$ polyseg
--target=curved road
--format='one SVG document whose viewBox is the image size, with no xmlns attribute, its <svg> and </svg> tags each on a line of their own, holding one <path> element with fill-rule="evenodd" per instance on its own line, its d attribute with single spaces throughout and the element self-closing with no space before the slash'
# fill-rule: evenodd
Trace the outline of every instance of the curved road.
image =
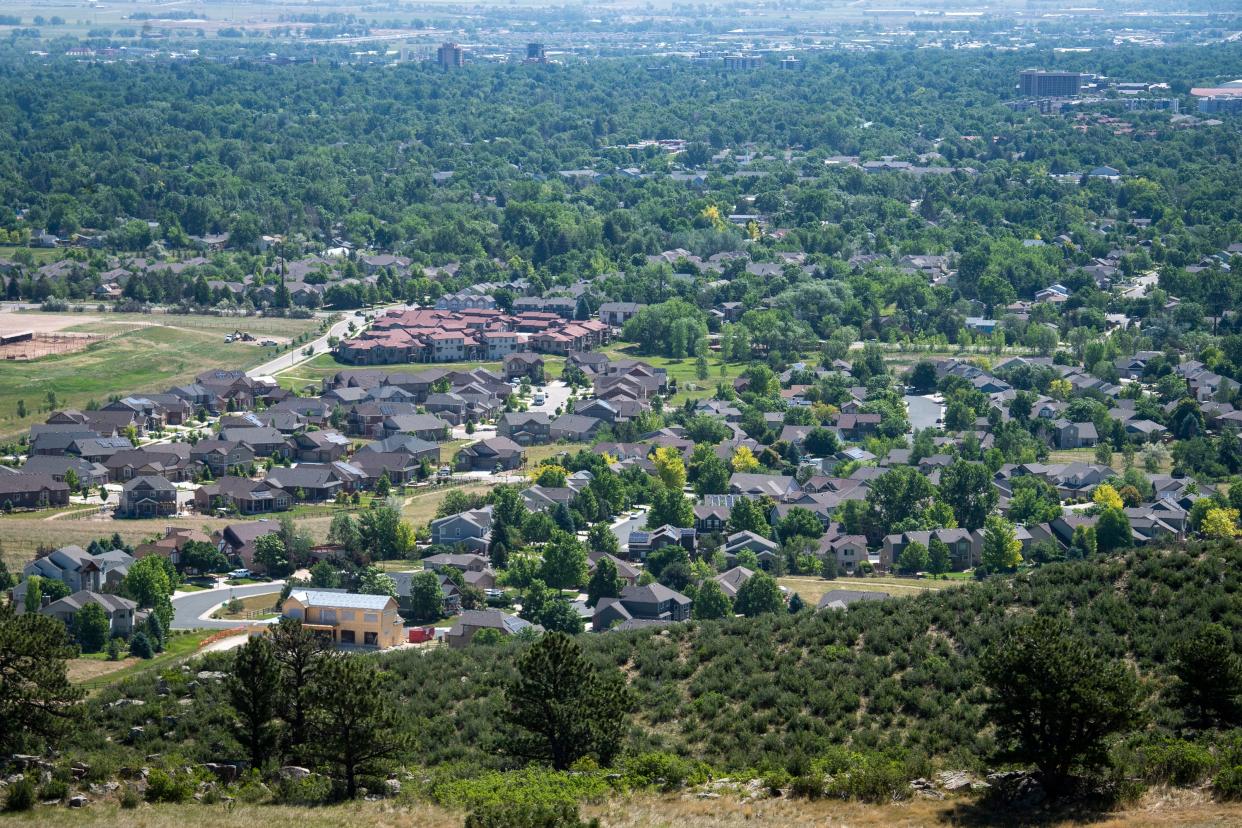
<svg viewBox="0 0 1242 828">
<path fill-rule="evenodd" d="M 320 353 L 327 351 L 327 342 L 330 337 L 346 338 L 349 323 L 353 321 L 356 325 L 363 320 L 358 316 L 362 311 L 343 315 L 341 320 L 331 326 L 327 332 L 311 342 L 283 354 L 263 364 L 250 369 L 246 372 L 249 377 L 271 376 L 290 369 Z M 304 355 L 303 350 L 307 347 L 312 347 L 315 353 L 310 357 Z M 366 328 L 364 323 L 361 327 Z"/>
<path fill-rule="evenodd" d="M 273 582 L 233 587 L 229 586 L 185 594 L 171 598 L 175 616 L 170 627 L 174 629 L 230 629 L 238 626 L 238 622 L 207 619 L 200 620 L 200 616 L 234 597 L 241 598 L 280 592 L 283 586 L 283 580 Z"/>
</svg>

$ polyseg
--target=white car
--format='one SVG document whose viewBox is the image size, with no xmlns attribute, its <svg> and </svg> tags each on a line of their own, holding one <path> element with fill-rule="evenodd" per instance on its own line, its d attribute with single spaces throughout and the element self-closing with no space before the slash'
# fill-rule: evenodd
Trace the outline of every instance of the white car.
<svg viewBox="0 0 1242 828">
<path fill-rule="evenodd" d="M 534 396 L 533 401 L 533 405 L 542 405 L 546 402 L 546 398 L 544 394 L 540 393 Z"/>
</svg>

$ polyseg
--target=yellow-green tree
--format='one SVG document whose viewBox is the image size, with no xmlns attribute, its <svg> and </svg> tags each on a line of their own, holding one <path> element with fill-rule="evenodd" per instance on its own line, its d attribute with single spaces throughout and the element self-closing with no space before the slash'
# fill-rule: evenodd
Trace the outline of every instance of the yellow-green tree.
<svg viewBox="0 0 1242 828">
<path fill-rule="evenodd" d="M 1239 516 L 1239 510 L 1231 508 L 1214 508 L 1207 511 L 1201 524 L 1200 530 L 1206 538 L 1225 539 L 1234 537 L 1237 533 L 1237 527 Z"/>
<path fill-rule="evenodd" d="M 734 472 L 743 473 L 754 472 L 761 466 L 753 451 L 748 447 L 743 445 L 737 447 L 731 460 L 731 467 Z"/>
<path fill-rule="evenodd" d="M 655 449 L 652 461 L 656 468 L 657 474 L 661 481 L 668 490 L 680 491 L 684 488 L 687 478 L 687 470 L 681 452 L 673 447 L 668 446 Z"/>
<path fill-rule="evenodd" d="M 1115 488 L 1108 484 L 1100 484 L 1093 492 L 1092 498 L 1094 503 L 1100 510 L 1109 509 L 1120 509 L 1124 508 L 1124 502 L 1122 498 Z"/>
</svg>

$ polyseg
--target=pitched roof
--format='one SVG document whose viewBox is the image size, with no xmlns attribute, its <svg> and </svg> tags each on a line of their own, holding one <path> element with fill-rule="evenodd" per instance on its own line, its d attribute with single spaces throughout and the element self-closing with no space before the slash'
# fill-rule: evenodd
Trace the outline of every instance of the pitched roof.
<svg viewBox="0 0 1242 828">
<path fill-rule="evenodd" d="M 290 597 L 307 606 L 346 608 L 370 610 L 384 610 L 392 599 L 389 595 L 374 595 L 351 593 L 342 593 L 318 590 L 301 590 L 291 593 Z"/>
</svg>

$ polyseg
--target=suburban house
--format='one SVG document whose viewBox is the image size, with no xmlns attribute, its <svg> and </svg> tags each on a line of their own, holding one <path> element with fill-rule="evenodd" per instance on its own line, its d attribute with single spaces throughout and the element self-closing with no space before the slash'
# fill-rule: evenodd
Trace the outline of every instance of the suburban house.
<svg viewBox="0 0 1242 828">
<path fill-rule="evenodd" d="M 633 531 L 630 535 L 628 543 L 628 556 L 630 560 L 645 561 L 650 553 L 671 545 L 680 545 L 692 554 L 696 544 L 696 530 L 692 528 L 683 528 L 664 525 L 649 531 Z"/>
<path fill-rule="evenodd" d="M 491 505 L 479 509 L 471 510 L 431 521 L 430 527 L 432 545 L 449 546 L 461 546 L 479 552 L 486 552 L 490 541 L 490 529 L 492 521 Z"/>
<path fill-rule="evenodd" d="M 13 509 L 40 509 L 67 505 L 69 501 L 69 486 L 62 480 L 56 480 L 49 474 L 19 473 L 0 473 L 0 507 L 7 511 Z"/>
<path fill-rule="evenodd" d="M 194 494 L 195 507 L 203 514 L 215 509 L 233 510 L 241 514 L 256 514 L 289 509 L 292 505 L 292 497 L 284 490 L 266 481 L 257 481 L 241 477 L 224 477 L 215 482 L 201 486 Z"/>
<path fill-rule="evenodd" d="M 346 486 L 335 464 L 329 463 L 301 463 L 291 468 L 274 468 L 266 474 L 266 482 L 272 486 L 289 494 L 297 500 L 320 501 L 332 498 L 353 486 Z"/>
<path fill-rule="evenodd" d="M 39 612 L 58 619 L 71 629 L 78 612 L 86 606 L 93 603 L 102 607 L 109 622 L 109 633 L 114 636 L 127 636 L 134 630 L 137 612 L 137 602 L 117 595 L 80 590 L 66 597 L 50 603 L 40 608 Z"/>
<path fill-rule="evenodd" d="M 256 564 L 254 558 L 256 542 L 262 536 L 280 531 L 280 524 L 276 521 L 263 519 L 255 521 L 230 524 L 212 535 L 218 547 L 233 563 L 238 563 L 247 568 L 262 570 L 262 566 Z"/>
<path fill-rule="evenodd" d="M 498 436 L 463 447 L 458 453 L 455 463 L 459 469 L 470 471 L 512 470 L 517 468 L 523 463 L 523 449 L 518 443 L 504 436 Z"/>
<path fill-rule="evenodd" d="M 551 441 L 551 419 L 546 412 L 506 412 L 497 420 L 497 435 L 511 440 L 521 446 L 541 445 Z"/>
<path fill-rule="evenodd" d="M 633 619 L 668 622 L 687 621 L 690 617 L 691 599 L 657 582 L 644 586 L 627 586 L 618 598 L 603 598 L 597 603 L 592 620 L 592 629 L 599 632 Z"/>
<path fill-rule="evenodd" d="M 534 382 L 542 382 L 544 378 L 544 362 L 543 357 L 536 353 L 528 351 L 506 353 L 503 359 L 503 371 L 505 380 L 512 381 L 526 378 Z"/>
<path fill-rule="evenodd" d="M 241 442 L 218 439 L 200 441 L 191 448 L 191 458 L 206 465 L 214 476 L 218 477 L 227 473 L 229 469 L 254 464 L 256 454 L 251 447 Z"/>
<path fill-rule="evenodd" d="M 120 505 L 117 510 L 117 515 L 121 517 L 136 518 L 164 517 L 176 514 L 178 510 L 177 491 L 174 485 L 163 476 L 140 476 L 129 480 L 123 485 Z"/>
<path fill-rule="evenodd" d="M 403 623 L 398 611 L 398 601 L 389 595 L 367 595 L 317 590 L 295 590 L 282 602 L 283 617 L 301 620 L 304 626 L 335 645 L 372 647 L 386 649 L 402 643 Z"/>
<path fill-rule="evenodd" d="M 543 628 L 517 617 L 493 609 L 491 610 L 470 610 L 464 611 L 452 628 L 445 634 L 444 639 L 449 646 L 455 648 L 462 648 L 468 645 L 478 631 L 485 629 L 495 629 L 503 636 L 507 637 L 519 634 L 522 630 L 530 629 L 535 632 L 542 632 Z"/>
<path fill-rule="evenodd" d="M 99 592 L 106 588 L 113 590 L 119 587 L 134 559 L 123 551 L 113 550 L 94 556 L 78 546 L 69 545 L 55 550 L 49 554 L 28 563 L 23 570 L 24 579 L 36 577 L 62 581 L 73 592 L 84 590 Z"/>
</svg>

